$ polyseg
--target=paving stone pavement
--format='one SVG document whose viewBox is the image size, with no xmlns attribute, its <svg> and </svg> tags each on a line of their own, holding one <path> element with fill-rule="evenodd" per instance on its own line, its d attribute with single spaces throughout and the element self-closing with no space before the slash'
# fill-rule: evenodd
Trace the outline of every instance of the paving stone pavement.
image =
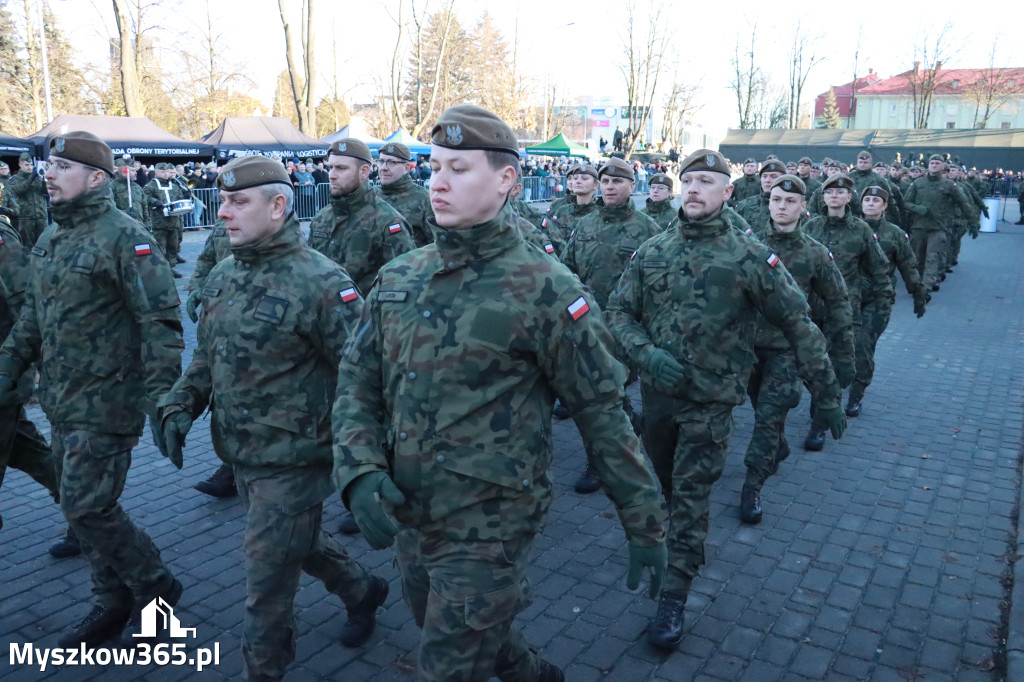
<svg viewBox="0 0 1024 682">
<path fill-rule="evenodd" d="M 806 400 L 793 412 L 786 431 L 795 451 L 764 489 L 765 520 L 755 528 L 739 524 L 737 506 L 753 415 L 748 404 L 737 409 L 729 462 L 713 494 L 707 563 L 689 598 L 684 638 L 676 654 L 656 654 L 643 641 L 657 604 L 624 588 L 627 548 L 610 503 L 602 494 L 579 496 L 571 490 L 585 457 L 572 421 L 554 423 L 556 496 L 545 531 L 537 540 L 530 574 L 537 598 L 517 621 L 543 656 L 564 668 L 568 681 L 667 681 L 938 680 L 985 681 L 1011 679 L 998 652 L 1018 510 L 1024 376 L 1024 228 L 1002 222 L 998 232 L 965 242 L 959 265 L 918 321 L 908 295 L 900 292 L 890 327 L 879 343 L 875 381 L 845 437 L 815 454 L 799 448 L 808 425 Z M 189 667 L 115 666 L 47 667 L 11 663 L 10 644 L 55 647 L 57 637 L 90 609 L 90 577 L 82 558 L 54 561 L 45 551 L 65 530 L 59 511 L 40 487 L 19 471 L 9 471 L 0 499 L 5 526 L 0 533 L 0 676 L 5 682 L 45 680 L 228 680 L 241 678 L 240 640 L 244 595 L 241 543 L 243 519 L 239 502 L 211 500 L 190 487 L 218 464 L 202 419 L 189 437 L 182 472 L 163 459 L 146 437 L 138 447 L 122 501 L 132 518 L 149 532 L 186 590 L 175 612 L 183 626 L 198 629 L 186 650 L 219 645 L 220 663 L 200 673 Z M 337 536 L 355 558 L 393 584 L 370 643 L 354 651 L 336 642 L 345 615 L 339 601 L 305 575 L 295 602 L 299 636 L 289 680 L 412 681 L 418 633 L 403 601 L 391 550 L 373 551 L 358 537 Z M 207 233 L 187 233 L 183 247 L 187 275 Z M 336 530 L 343 506 L 335 498 L 326 503 L 325 528 Z M 187 361 L 195 345 L 195 326 L 186 319 Z M 34 406 L 29 414 L 48 433 L 43 413 Z"/>
</svg>

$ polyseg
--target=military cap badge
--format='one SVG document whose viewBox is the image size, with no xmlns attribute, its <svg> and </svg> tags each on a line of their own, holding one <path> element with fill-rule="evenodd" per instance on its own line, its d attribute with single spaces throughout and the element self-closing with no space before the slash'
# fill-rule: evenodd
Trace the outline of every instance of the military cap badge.
<svg viewBox="0 0 1024 682">
<path fill-rule="evenodd" d="M 710 168 L 715 166 L 716 161 L 715 157 L 711 154 L 707 154 L 705 157 L 705 161 L 706 165 Z"/>
<path fill-rule="evenodd" d="M 233 171 L 228 171 L 223 174 L 222 179 L 224 185 L 228 187 L 233 187 L 236 183 L 236 179 L 235 175 Z"/>
<path fill-rule="evenodd" d="M 394 150 L 394 149 L 393 145 L 388 145 L 386 152 L 386 153 L 391 154 L 393 154 Z"/>
<path fill-rule="evenodd" d="M 446 138 L 448 143 L 452 145 L 460 145 L 463 140 L 463 138 L 460 125 L 457 124 L 446 127 Z"/>
<path fill-rule="evenodd" d="M 55 139 L 54 147 L 55 151 L 59 153 L 63 152 L 65 149 L 65 145 L 66 141 L 64 137 L 59 137 Z"/>
<path fill-rule="evenodd" d="M 347 144 L 342 142 L 339 146 L 339 151 L 343 152 L 347 151 Z"/>
<path fill-rule="evenodd" d="M 791 190 L 793 188 L 793 184 L 791 180 L 785 180 L 782 185 L 783 189 L 787 191 Z"/>
</svg>

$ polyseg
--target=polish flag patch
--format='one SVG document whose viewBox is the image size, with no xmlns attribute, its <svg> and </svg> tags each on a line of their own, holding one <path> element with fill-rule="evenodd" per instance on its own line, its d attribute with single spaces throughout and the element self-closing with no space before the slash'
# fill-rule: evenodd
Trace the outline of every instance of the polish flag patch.
<svg viewBox="0 0 1024 682">
<path fill-rule="evenodd" d="M 908 240 L 912 239 L 911 238 L 909 234 L 910 233 L 905 233 L 905 238 Z"/>
<path fill-rule="evenodd" d="M 830 251 L 829 250 L 828 255 L 830 259 L 830 260 L 834 260 L 834 256 L 832 252 Z"/>
<path fill-rule="evenodd" d="M 391 234 L 395 234 L 396 233 L 401 232 L 402 229 L 401 224 L 397 223 L 390 225 L 388 229 Z"/>
<path fill-rule="evenodd" d="M 4 243 L 2 236 L 0 236 L 0 245 L 3 245 Z"/>
<path fill-rule="evenodd" d="M 544 219 L 542 222 L 542 227 L 545 228 L 548 226 L 548 220 L 549 219 L 545 218 Z"/>
<path fill-rule="evenodd" d="M 544 248 L 546 252 L 550 254 L 554 253 L 555 249 L 551 243 L 547 243 Z"/>
<path fill-rule="evenodd" d="M 137 256 L 151 255 L 152 253 L 150 244 L 141 244 L 135 245 L 134 249 Z"/>
<path fill-rule="evenodd" d="M 566 309 L 574 320 L 578 320 L 586 314 L 590 309 L 585 299 L 581 296 Z"/>
<path fill-rule="evenodd" d="M 873 233 L 873 237 L 875 241 L 878 241 L 878 237 L 877 233 Z"/>
<path fill-rule="evenodd" d="M 779 257 L 775 254 L 773 252 L 767 260 L 767 264 L 768 263 L 770 267 L 774 268 L 780 261 Z"/>
<path fill-rule="evenodd" d="M 339 295 L 340 295 L 342 301 L 347 303 L 354 300 L 359 296 L 355 288 L 351 287 L 341 291 Z"/>
</svg>

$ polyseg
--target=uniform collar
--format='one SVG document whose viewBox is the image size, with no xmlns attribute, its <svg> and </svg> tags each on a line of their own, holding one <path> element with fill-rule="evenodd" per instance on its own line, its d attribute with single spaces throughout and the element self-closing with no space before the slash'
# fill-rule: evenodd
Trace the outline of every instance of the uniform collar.
<svg viewBox="0 0 1024 682">
<path fill-rule="evenodd" d="M 774 222 L 770 221 L 771 230 L 770 232 L 770 236 L 775 239 L 789 240 L 798 238 L 802 233 L 802 220 L 800 220 L 795 228 L 790 232 L 784 232 L 776 230 Z"/>
<path fill-rule="evenodd" d="M 674 211 L 671 205 L 671 199 L 664 201 L 657 202 L 653 201 L 648 197 L 646 200 L 646 207 L 649 213 L 669 213 Z"/>
<path fill-rule="evenodd" d="M 59 224 L 62 229 L 69 229 L 115 208 L 110 186 L 106 185 L 97 189 L 85 193 L 71 200 L 57 204 L 51 205 L 51 215 L 54 221 Z"/>
<path fill-rule="evenodd" d="M 632 218 L 636 211 L 631 196 L 624 205 L 612 207 L 605 204 L 603 198 L 599 198 L 596 203 L 598 209 L 601 215 L 602 220 L 609 222 L 624 222 Z"/>
<path fill-rule="evenodd" d="M 827 225 L 840 225 L 844 226 L 848 224 L 852 215 L 852 211 L 849 203 L 845 206 L 844 215 L 838 218 L 831 216 L 826 213 L 825 217 Z"/>
<path fill-rule="evenodd" d="M 399 194 L 407 191 L 411 186 L 415 184 L 412 179 L 410 173 L 407 173 L 397 181 L 389 185 L 381 185 L 381 192 L 386 195 L 390 195 Z"/>
<path fill-rule="evenodd" d="M 700 221 L 692 222 L 686 218 L 682 208 L 678 209 L 678 229 L 683 236 L 690 238 L 702 238 L 718 236 L 724 233 L 732 228 L 726 220 L 721 209 L 711 216 Z"/>
<path fill-rule="evenodd" d="M 368 182 L 365 182 L 350 194 L 340 197 L 331 197 L 331 205 L 336 218 L 341 218 L 346 217 L 356 212 L 371 202 L 373 198 L 373 192 Z"/>
<path fill-rule="evenodd" d="M 295 251 L 302 247 L 303 239 L 296 216 L 293 212 L 285 222 L 280 230 L 256 242 L 236 247 L 231 247 L 231 251 L 236 261 L 247 263 L 254 263 L 275 260 Z"/>
<path fill-rule="evenodd" d="M 463 267 L 472 262 L 489 260 L 523 242 L 523 238 L 513 218 L 512 210 L 507 203 L 500 213 L 493 219 L 466 229 L 450 229 L 438 226 L 433 218 L 428 219 L 428 225 L 434 235 L 434 244 L 442 260 L 444 271 L 451 271 Z"/>
</svg>

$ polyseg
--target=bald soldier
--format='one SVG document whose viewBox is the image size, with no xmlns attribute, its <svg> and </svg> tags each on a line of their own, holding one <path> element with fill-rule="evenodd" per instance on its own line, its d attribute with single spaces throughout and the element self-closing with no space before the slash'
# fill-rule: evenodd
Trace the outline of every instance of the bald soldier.
<svg viewBox="0 0 1024 682">
<path fill-rule="evenodd" d="M 410 172 L 414 165 L 411 153 L 407 146 L 399 143 L 388 143 L 380 148 L 377 164 L 380 182 L 379 193 L 382 199 L 395 209 L 407 220 L 416 246 L 423 246 L 434 239 L 427 226 L 428 219 L 432 216 L 428 191 L 414 182 Z"/>
<path fill-rule="evenodd" d="M 665 173 L 659 173 L 652 176 L 649 182 L 649 194 L 643 212 L 654 220 L 661 230 L 666 230 L 678 214 L 672 205 L 673 191 L 673 179 Z"/>
</svg>

